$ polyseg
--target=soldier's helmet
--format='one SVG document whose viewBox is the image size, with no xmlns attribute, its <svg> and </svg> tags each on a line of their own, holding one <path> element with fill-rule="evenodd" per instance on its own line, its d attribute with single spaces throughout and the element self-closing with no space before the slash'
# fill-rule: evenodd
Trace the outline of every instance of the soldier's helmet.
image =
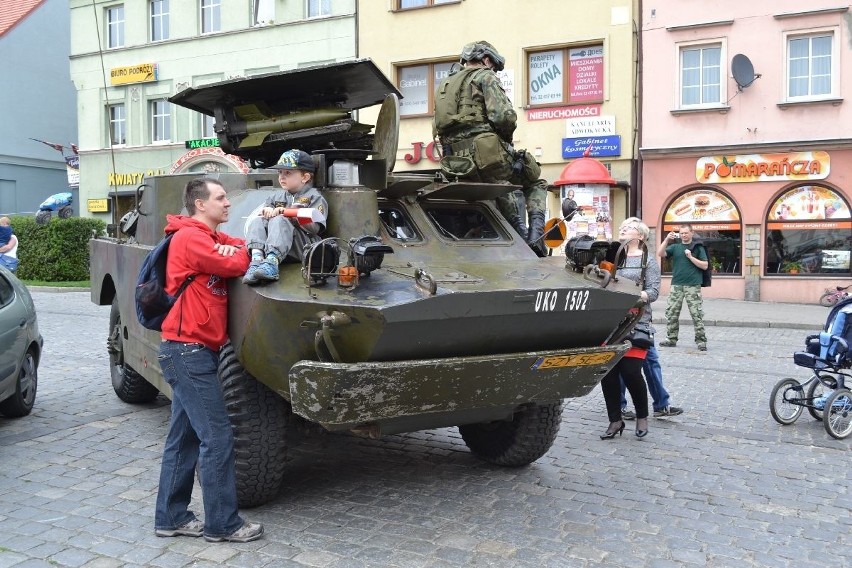
<svg viewBox="0 0 852 568">
<path fill-rule="evenodd" d="M 490 57 L 494 64 L 494 71 L 503 71 L 505 63 L 505 58 L 499 54 L 495 47 L 488 42 L 482 40 L 466 44 L 463 48 L 460 55 L 460 62 L 463 64 L 469 61 L 480 61 L 486 56 Z"/>
</svg>

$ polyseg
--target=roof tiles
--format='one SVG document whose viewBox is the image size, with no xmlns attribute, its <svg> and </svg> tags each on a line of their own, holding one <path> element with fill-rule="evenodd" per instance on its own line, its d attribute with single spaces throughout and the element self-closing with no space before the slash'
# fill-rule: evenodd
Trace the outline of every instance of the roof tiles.
<svg viewBox="0 0 852 568">
<path fill-rule="evenodd" d="M 0 38 L 4 37 L 3 36 L 47 0 L 3 0 L 3 9 L 0 13 Z"/>
</svg>

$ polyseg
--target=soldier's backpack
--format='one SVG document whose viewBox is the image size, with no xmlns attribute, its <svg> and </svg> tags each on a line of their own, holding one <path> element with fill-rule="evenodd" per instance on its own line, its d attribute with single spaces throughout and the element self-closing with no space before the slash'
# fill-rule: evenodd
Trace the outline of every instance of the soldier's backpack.
<svg viewBox="0 0 852 568">
<path fill-rule="evenodd" d="M 463 127 L 484 123 L 486 120 L 479 106 L 474 103 L 468 92 L 468 85 L 474 79 L 473 75 L 481 68 L 464 68 L 451 74 L 439 84 L 435 99 L 434 126 L 435 134 L 443 137 L 453 133 Z"/>
<path fill-rule="evenodd" d="M 166 266 L 169 245 L 174 233 L 165 236 L 146 256 L 140 269 L 135 290 L 135 305 L 138 320 L 143 327 L 160 332 L 162 323 L 176 301 L 194 279 L 195 275 L 188 276 L 173 296 L 165 292 Z"/>
</svg>

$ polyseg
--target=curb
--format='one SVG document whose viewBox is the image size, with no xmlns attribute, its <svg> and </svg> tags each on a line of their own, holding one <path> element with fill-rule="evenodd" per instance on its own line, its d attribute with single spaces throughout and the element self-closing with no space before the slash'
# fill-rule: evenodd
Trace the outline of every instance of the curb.
<svg viewBox="0 0 852 568">
<path fill-rule="evenodd" d="M 28 289 L 33 291 L 53 293 L 74 292 L 80 292 L 89 291 L 92 289 L 89 287 L 67 287 L 45 286 L 27 286 Z"/>
<path fill-rule="evenodd" d="M 810 330 L 822 329 L 822 324 L 816 327 L 812 324 L 797 322 L 779 322 L 757 321 L 739 321 L 719 319 L 713 320 L 704 319 L 704 323 L 705 327 L 711 326 L 718 327 L 761 328 L 789 329 Z M 693 320 L 691 319 L 680 319 L 679 322 L 681 326 L 694 326 Z M 665 318 L 653 318 L 652 323 L 665 326 L 667 322 Z"/>
</svg>

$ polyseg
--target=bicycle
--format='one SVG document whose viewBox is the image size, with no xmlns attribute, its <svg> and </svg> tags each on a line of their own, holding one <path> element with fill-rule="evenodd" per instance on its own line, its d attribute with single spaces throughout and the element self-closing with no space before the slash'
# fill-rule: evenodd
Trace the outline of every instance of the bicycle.
<svg viewBox="0 0 852 568">
<path fill-rule="evenodd" d="M 851 295 L 847 291 L 852 285 L 852 284 L 845 287 L 837 286 L 836 285 L 834 290 L 828 287 L 821 296 L 819 300 L 820 305 L 827 307 L 834 306 L 839 301 L 847 298 Z"/>
</svg>

